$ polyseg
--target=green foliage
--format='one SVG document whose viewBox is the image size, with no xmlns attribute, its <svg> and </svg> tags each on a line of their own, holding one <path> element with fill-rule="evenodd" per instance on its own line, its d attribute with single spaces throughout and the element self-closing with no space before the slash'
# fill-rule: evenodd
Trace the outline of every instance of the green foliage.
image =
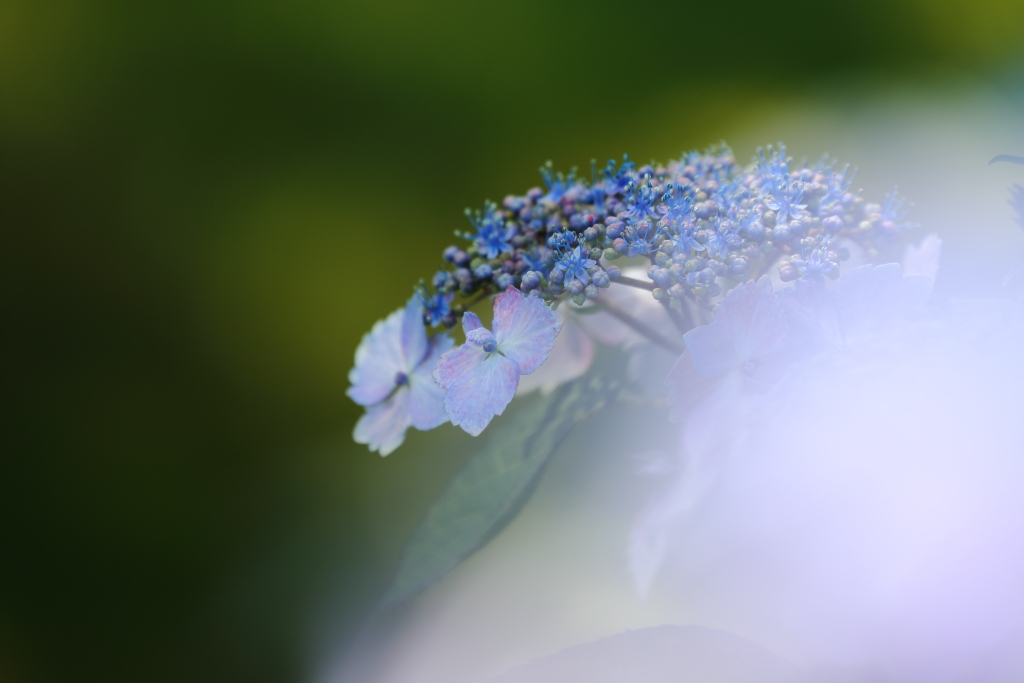
<svg viewBox="0 0 1024 683">
<path fill-rule="evenodd" d="M 615 367 L 616 363 L 603 363 L 583 377 L 562 386 L 547 396 L 534 395 L 528 400 L 519 399 L 516 411 L 491 425 L 488 439 L 470 458 L 430 508 L 405 548 L 397 573 L 382 602 L 383 610 L 405 601 L 438 580 L 497 535 L 521 510 L 531 496 L 551 456 L 576 424 L 615 401 L 624 386 L 622 382 L 602 372 L 601 367 Z"/>
</svg>

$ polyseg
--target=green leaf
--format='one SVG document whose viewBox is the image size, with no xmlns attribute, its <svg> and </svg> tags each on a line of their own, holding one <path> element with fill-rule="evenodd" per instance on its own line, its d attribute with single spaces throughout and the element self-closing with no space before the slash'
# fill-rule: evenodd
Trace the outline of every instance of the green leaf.
<svg viewBox="0 0 1024 683">
<path fill-rule="evenodd" d="M 516 516 L 530 498 L 551 455 L 576 424 L 614 400 L 622 384 L 593 372 L 546 395 L 532 394 L 516 400 L 523 404 L 505 419 L 492 425 L 487 440 L 469 459 L 430 508 L 406 546 L 396 575 L 381 604 L 382 611 L 403 602 L 438 580 L 494 537 Z"/>
</svg>

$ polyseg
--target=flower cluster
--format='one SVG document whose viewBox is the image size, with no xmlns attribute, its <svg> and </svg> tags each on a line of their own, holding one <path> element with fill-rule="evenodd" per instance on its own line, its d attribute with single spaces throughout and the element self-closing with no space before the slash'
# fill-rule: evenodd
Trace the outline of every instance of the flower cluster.
<svg viewBox="0 0 1024 683">
<path fill-rule="evenodd" d="M 637 165 L 626 157 L 599 170 L 592 161 L 590 181 L 556 172 L 549 161 L 540 171 L 545 185 L 465 213 L 473 230 L 455 233 L 467 243 L 443 250 L 444 265 L 428 285 L 421 281 L 405 312 L 396 312 L 364 338 L 357 354 L 350 395 L 369 411 L 356 429 L 356 439 L 385 453 L 395 448 L 408 425 L 425 430 L 447 420 L 476 436 L 508 405 L 522 377 L 535 371 L 552 351 L 564 318 L 556 309 L 565 300 L 602 311 L 654 343 L 677 354 L 685 347 L 714 348 L 741 364 L 754 362 L 750 349 L 729 351 L 719 321 L 694 330 L 696 323 L 754 296 L 768 284 L 764 277 L 775 265 L 779 280 L 821 284 L 824 278 L 838 278 L 840 262 L 850 258 L 852 246 L 870 261 L 899 245 L 908 208 L 894 191 L 880 204 L 866 202 L 851 186 L 854 173 L 829 158 L 795 168 L 784 147 L 762 149 L 748 167 L 739 166 L 728 148 L 723 145 L 664 164 Z M 667 331 L 658 329 L 617 303 L 617 297 L 602 292 L 615 283 L 647 291 L 650 301 L 673 326 Z M 461 317 L 467 342 L 456 350 L 443 332 L 428 343 L 422 326 L 454 328 Z M 493 331 L 488 331 L 468 308 L 496 293 Z M 428 395 L 417 384 L 430 381 L 432 407 L 427 420 L 415 398 Z M 625 275 L 614 262 L 624 257 L 633 269 L 644 263 L 638 274 Z M 570 321 L 572 336 L 578 339 L 585 327 Z M 410 316 L 418 317 L 420 332 L 408 331 Z M 585 371 L 587 363 L 568 363 L 577 372 Z M 548 386 L 547 379 L 530 385 Z"/>
<path fill-rule="evenodd" d="M 848 250 L 838 244 L 845 241 L 861 246 L 872 259 L 897 244 L 902 230 L 914 226 L 903 220 L 908 209 L 895 191 L 880 204 L 867 202 L 851 187 L 854 173 L 829 158 L 794 169 L 783 145 L 760 150 L 754 162 L 744 169 L 736 163 L 731 151 L 723 145 L 701 153 L 693 152 L 667 164 L 637 166 L 626 157 L 620 165 L 611 160 L 600 172 L 593 162 L 590 182 L 553 171 L 550 162 L 540 170 L 546 187 L 506 197 L 500 205 L 487 201 L 481 210 L 465 212 L 475 232 L 456 232 L 470 244 L 450 247 L 443 253 L 448 266 L 434 277 L 435 294 L 423 298 L 430 323 L 454 327 L 458 314 L 448 315 L 448 295 L 469 296 L 503 291 L 509 286 L 538 293 L 547 302 L 567 294 L 580 306 L 620 276 L 620 269 L 610 263 L 622 257 L 648 257 L 653 297 L 678 309 L 683 299 L 707 303 L 738 283 L 765 273 L 774 264 L 784 282 L 816 275 L 837 276 L 839 261 L 848 258 Z"/>
</svg>

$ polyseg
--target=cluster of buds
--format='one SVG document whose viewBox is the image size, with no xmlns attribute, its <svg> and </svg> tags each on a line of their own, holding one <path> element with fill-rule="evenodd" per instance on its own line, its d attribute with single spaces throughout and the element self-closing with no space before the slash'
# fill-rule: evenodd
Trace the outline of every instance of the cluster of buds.
<svg viewBox="0 0 1024 683">
<path fill-rule="evenodd" d="M 433 293 L 422 284 L 419 294 L 426 324 L 453 327 L 466 307 L 451 303 L 455 297 L 481 297 L 514 287 L 550 302 L 567 297 L 580 306 L 617 280 L 650 289 L 654 298 L 679 310 L 686 300 L 706 307 L 726 291 L 777 266 L 782 280 L 838 275 L 838 262 L 850 257 L 848 249 L 831 245 L 847 241 L 857 244 L 872 258 L 898 243 L 899 232 L 912 226 L 902 220 L 907 211 L 895 191 L 881 204 L 870 204 L 850 189 L 853 174 L 828 158 L 792 171 L 784 146 L 763 148 L 749 166 L 741 168 L 723 144 L 701 153 L 693 152 L 667 164 L 637 166 L 626 157 L 620 165 L 611 160 L 601 171 L 592 161 L 590 182 L 554 171 L 550 163 L 540 169 L 546 187 L 506 197 L 500 205 L 487 201 L 481 210 L 465 212 L 475 231 L 455 233 L 469 243 L 444 250 L 445 267 L 433 278 Z M 613 260 L 640 257 L 648 259 L 650 283 L 624 279 Z"/>
</svg>

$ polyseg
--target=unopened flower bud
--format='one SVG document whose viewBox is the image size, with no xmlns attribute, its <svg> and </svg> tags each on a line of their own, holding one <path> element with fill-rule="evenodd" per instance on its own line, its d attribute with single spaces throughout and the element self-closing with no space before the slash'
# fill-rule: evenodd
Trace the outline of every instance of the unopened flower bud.
<svg viewBox="0 0 1024 683">
<path fill-rule="evenodd" d="M 654 299 L 658 301 L 662 301 L 668 299 L 669 297 L 668 293 L 664 289 L 660 288 L 655 288 L 652 292 Z"/>
<path fill-rule="evenodd" d="M 490 265 L 485 263 L 478 266 L 473 270 L 474 277 L 480 280 L 485 280 L 490 278 L 493 273 L 493 269 Z"/>
<path fill-rule="evenodd" d="M 825 231 L 833 235 L 841 231 L 844 226 L 843 220 L 838 216 L 829 216 L 822 221 L 822 226 Z"/>
<path fill-rule="evenodd" d="M 599 294 L 599 289 L 593 284 L 589 284 L 584 290 L 584 294 L 587 299 L 594 300 L 598 298 Z"/>
<path fill-rule="evenodd" d="M 612 265 L 607 268 L 606 271 L 610 279 L 614 280 L 618 279 L 621 275 L 621 270 L 618 266 Z"/>
<path fill-rule="evenodd" d="M 536 271 L 529 271 L 523 275 L 521 285 L 522 291 L 527 291 L 535 289 L 541 285 L 542 277 L 540 273 Z"/>
<path fill-rule="evenodd" d="M 603 257 L 607 260 L 611 261 L 620 258 L 622 255 L 611 248 L 608 248 L 603 251 Z"/>
<path fill-rule="evenodd" d="M 627 242 L 622 238 L 618 238 L 613 241 L 612 247 L 618 254 L 625 254 L 629 251 L 629 246 Z"/>
</svg>

